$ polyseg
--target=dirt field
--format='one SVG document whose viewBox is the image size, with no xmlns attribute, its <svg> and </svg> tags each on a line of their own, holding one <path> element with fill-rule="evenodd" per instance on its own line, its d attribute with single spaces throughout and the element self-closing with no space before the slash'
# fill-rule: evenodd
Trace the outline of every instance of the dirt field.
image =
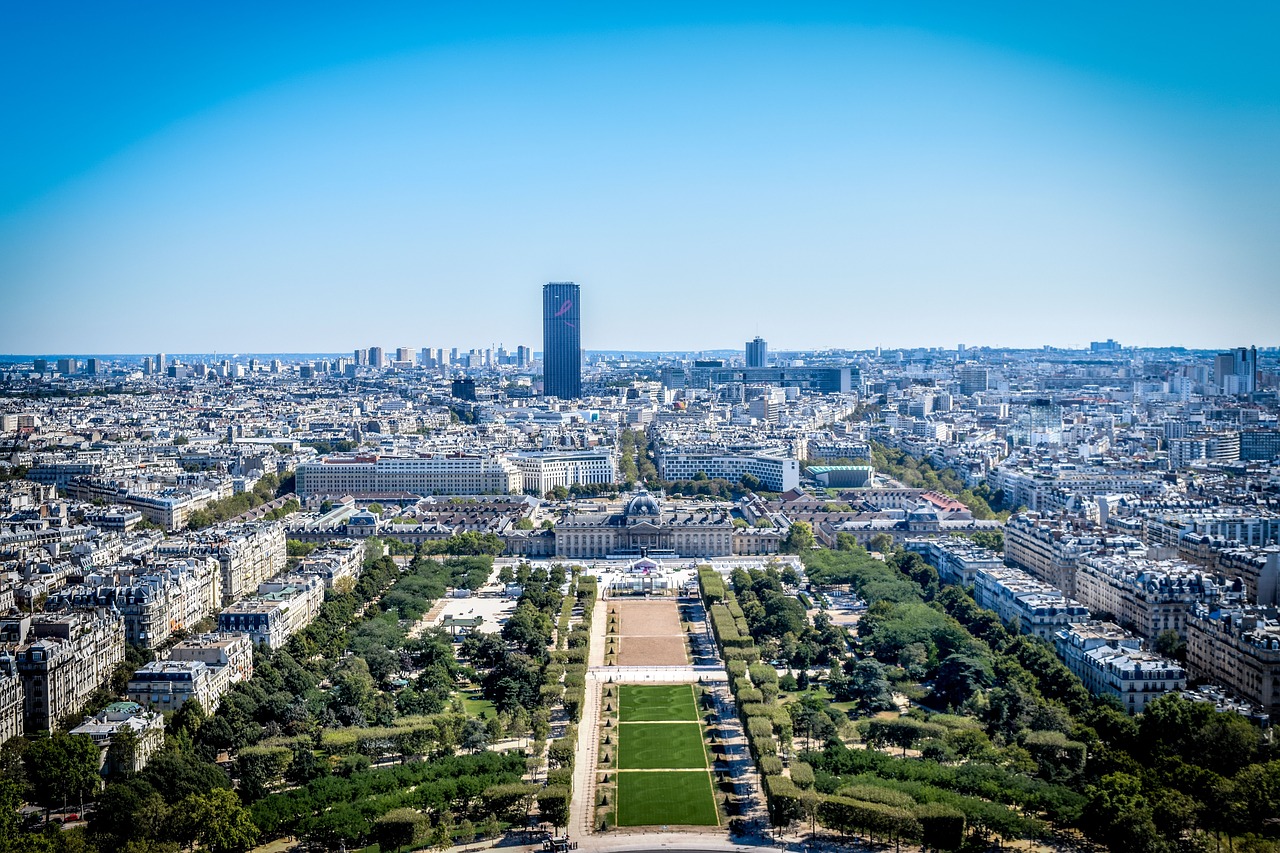
<svg viewBox="0 0 1280 853">
<path fill-rule="evenodd" d="M 618 665 L 623 666 L 680 666 L 688 664 L 684 640 L 678 637 L 621 637 L 618 652 Z"/>
<path fill-rule="evenodd" d="M 610 607 L 618 607 L 618 665 L 623 666 L 678 666 L 689 664 L 685 641 L 681 631 L 678 606 L 675 601 L 611 603 Z"/>
<path fill-rule="evenodd" d="M 619 611 L 619 635 L 624 636 L 681 636 L 679 612 L 677 601 L 616 602 L 610 602 L 610 606 L 616 606 Z"/>
</svg>

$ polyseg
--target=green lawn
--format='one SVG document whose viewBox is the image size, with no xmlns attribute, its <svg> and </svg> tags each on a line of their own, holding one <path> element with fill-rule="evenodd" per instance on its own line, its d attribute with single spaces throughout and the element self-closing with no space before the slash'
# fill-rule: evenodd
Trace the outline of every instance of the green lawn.
<svg viewBox="0 0 1280 853">
<path fill-rule="evenodd" d="M 673 684 L 669 685 L 620 685 L 620 702 L 619 709 L 621 722 L 678 721 L 696 722 L 699 718 L 693 684 Z"/>
<path fill-rule="evenodd" d="M 692 771 L 624 772 L 617 774 L 617 825 L 622 826 L 693 825 L 719 825 L 709 771 Z"/>
<path fill-rule="evenodd" d="M 708 767 L 701 726 L 697 723 L 623 723 L 617 727 L 619 760 L 618 770 L 675 769 L 702 769 Z"/>
<path fill-rule="evenodd" d="M 493 717 L 496 713 L 495 706 L 491 701 L 484 699 L 482 691 L 478 688 L 459 691 L 455 693 L 462 701 L 466 713 L 470 716 L 479 716 L 483 713 L 487 717 Z"/>
</svg>

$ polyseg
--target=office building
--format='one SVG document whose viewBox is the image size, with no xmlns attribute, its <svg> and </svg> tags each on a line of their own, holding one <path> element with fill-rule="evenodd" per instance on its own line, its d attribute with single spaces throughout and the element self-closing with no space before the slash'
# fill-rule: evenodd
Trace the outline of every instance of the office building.
<svg viewBox="0 0 1280 853">
<path fill-rule="evenodd" d="M 700 473 L 711 479 L 722 478 L 736 484 L 746 474 L 750 474 L 759 480 L 762 488 L 768 491 L 782 492 L 799 487 L 799 462 L 794 459 L 763 454 L 739 453 L 711 450 L 704 451 L 672 449 L 664 449 L 660 453 L 657 461 L 661 478 L 668 480 L 692 480 Z"/>
<path fill-rule="evenodd" d="M 296 493 L 305 499 L 315 495 L 368 497 L 406 492 L 417 496 L 499 494 L 520 493 L 521 476 L 515 465 L 503 455 L 441 454 L 417 456 L 383 456 L 375 455 L 333 456 L 300 464 L 296 470 Z"/>
<path fill-rule="evenodd" d="M 543 351 L 544 395 L 561 399 L 575 399 L 581 397 L 581 332 L 580 287 L 573 282 L 552 282 L 543 286 L 543 320 L 544 326 Z"/>
<path fill-rule="evenodd" d="M 514 454 L 511 459 L 521 474 L 522 492 L 542 496 L 558 486 L 565 487 L 582 484 L 611 484 L 616 482 L 616 465 L 612 448 L 604 448 L 590 451 L 551 451 Z"/>
<path fill-rule="evenodd" d="M 1217 391 L 1221 394 L 1231 396 L 1244 396 L 1257 391 L 1258 372 L 1257 351 L 1256 347 L 1247 348 L 1241 347 L 1216 356 L 1214 362 L 1214 380 Z"/>
<path fill-rule="evenodd" d="M 767 342 L 757 335 L 754 339 L 746 343 L 746 366 L 749 368 L 763 368 L 767 366 L 767 359 L 768 355 L 767 346 Z"/>
</svg>

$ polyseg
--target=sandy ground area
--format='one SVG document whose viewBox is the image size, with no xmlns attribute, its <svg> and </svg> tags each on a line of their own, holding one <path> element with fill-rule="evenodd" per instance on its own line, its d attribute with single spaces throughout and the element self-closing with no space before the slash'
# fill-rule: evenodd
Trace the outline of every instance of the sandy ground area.
<svg viewBox="0 0 1280 853">
<path fill-rule="evenodd" d="M 678 637 L 621 637 L 618 652 L 618 665 L 623 666 L 683 666 L 689 663 L 683 638 Z"/>
<path fill-rule="evenodd" d="M 617 606 L 619 613 L 619 635 L 624 636 L 681 636 L 678 602 L 673 599 L 653 601 L 610 601 L 611 606 Z"/>
<path fill-rule="evenodd" d="M 618 609 L 618 666 L 683 666 L 689 663 L 685 641 L 681 631 L 678 603 L 673 600 L 636 602 L 624 601 L 610 602 L 610 606 Z"/>
<path fill-rule="evenodd" d="M 488 597 L 472 596 L 467 598 L 457 599 L 448 599 L 446 604 L 436 616 L 432 624 L 440 624 L 447 615 L 456 619 L 481 617 L 485 620 L 480 627 L 481 632 L 492 633 L 500 633 L 502 625 L 515 609 L 516 599 L 503 597 Z"/>
</svg>

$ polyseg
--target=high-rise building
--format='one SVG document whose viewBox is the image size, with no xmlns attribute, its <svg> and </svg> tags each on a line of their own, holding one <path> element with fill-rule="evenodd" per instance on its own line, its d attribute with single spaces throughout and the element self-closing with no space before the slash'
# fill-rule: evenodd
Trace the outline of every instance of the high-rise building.
<svg viewBox="0 0 1280 853">
<path fill-rule="evenodd" d="M 543 293 L 544 345 L 543 351 L 544 395 L 562 399 L 574 399 L 581 396 L 581 360 L 580 287 L 574 282 L 552 282 L 544 285 Z"/>
<path fill-rule="evenodd" d="M 398 347 L 396 353 L 396 361 L 401 362 L 413 362 L 412 348 L 408 347 Z"/>
<path fill-rule="evenodd" d="M 767 342 L 757 335 L 754 339 L 746 343 L 746 366 L 749 368 L 762 368 L 767 366 Z"/>
<path fill-rule="evenodd" d="M 1258 374 L 1256 347 L 1248 348 L 1241 347 L 1215 357 L 1215 379 L 1220 393 L 1233 396 L 1250 394 L 1256 391 Z"/>
<path fill-rule="evenodd" d="M 358 348 L 353 350 L 353 354 L 354 364 L 358 366 L 364 366 L 368 364 L 368 350 Z"/>
<path fill-rule="evenodd" d="M 370 366 L 380 370 L 385 367 L 384 355 L 381 347 L 370 347 L 368 351 L 368 362 Z"/>
<path fill-rule="evenodd" d="M 156 355 L 155 360 L 155 371 L 161 375 L 165 375 L 167 366 L 167 358 L 165 353 L 161 352 Z"/>
<path fill-rule="evenodd" d="M 962 366 L 959 371 L 960 391 L 961 395 L 970 395 L 989 390 L 989 376 L 987 368 L 977 365 L 967 364 Z"/>
<path fill-rule="evenodd" d="M 91 357 L 86 360 L 86 373 L 89 375 L 98 375 L 100 370 L 100 359 Z"/>
<path fill-rule="evenodd" d="M 516 363 L 518 368 L 527 368 L 531 362 L 531 353 L 529 347 L 521 345 L 517 347 L 517 359 Z"/>
</svg>

